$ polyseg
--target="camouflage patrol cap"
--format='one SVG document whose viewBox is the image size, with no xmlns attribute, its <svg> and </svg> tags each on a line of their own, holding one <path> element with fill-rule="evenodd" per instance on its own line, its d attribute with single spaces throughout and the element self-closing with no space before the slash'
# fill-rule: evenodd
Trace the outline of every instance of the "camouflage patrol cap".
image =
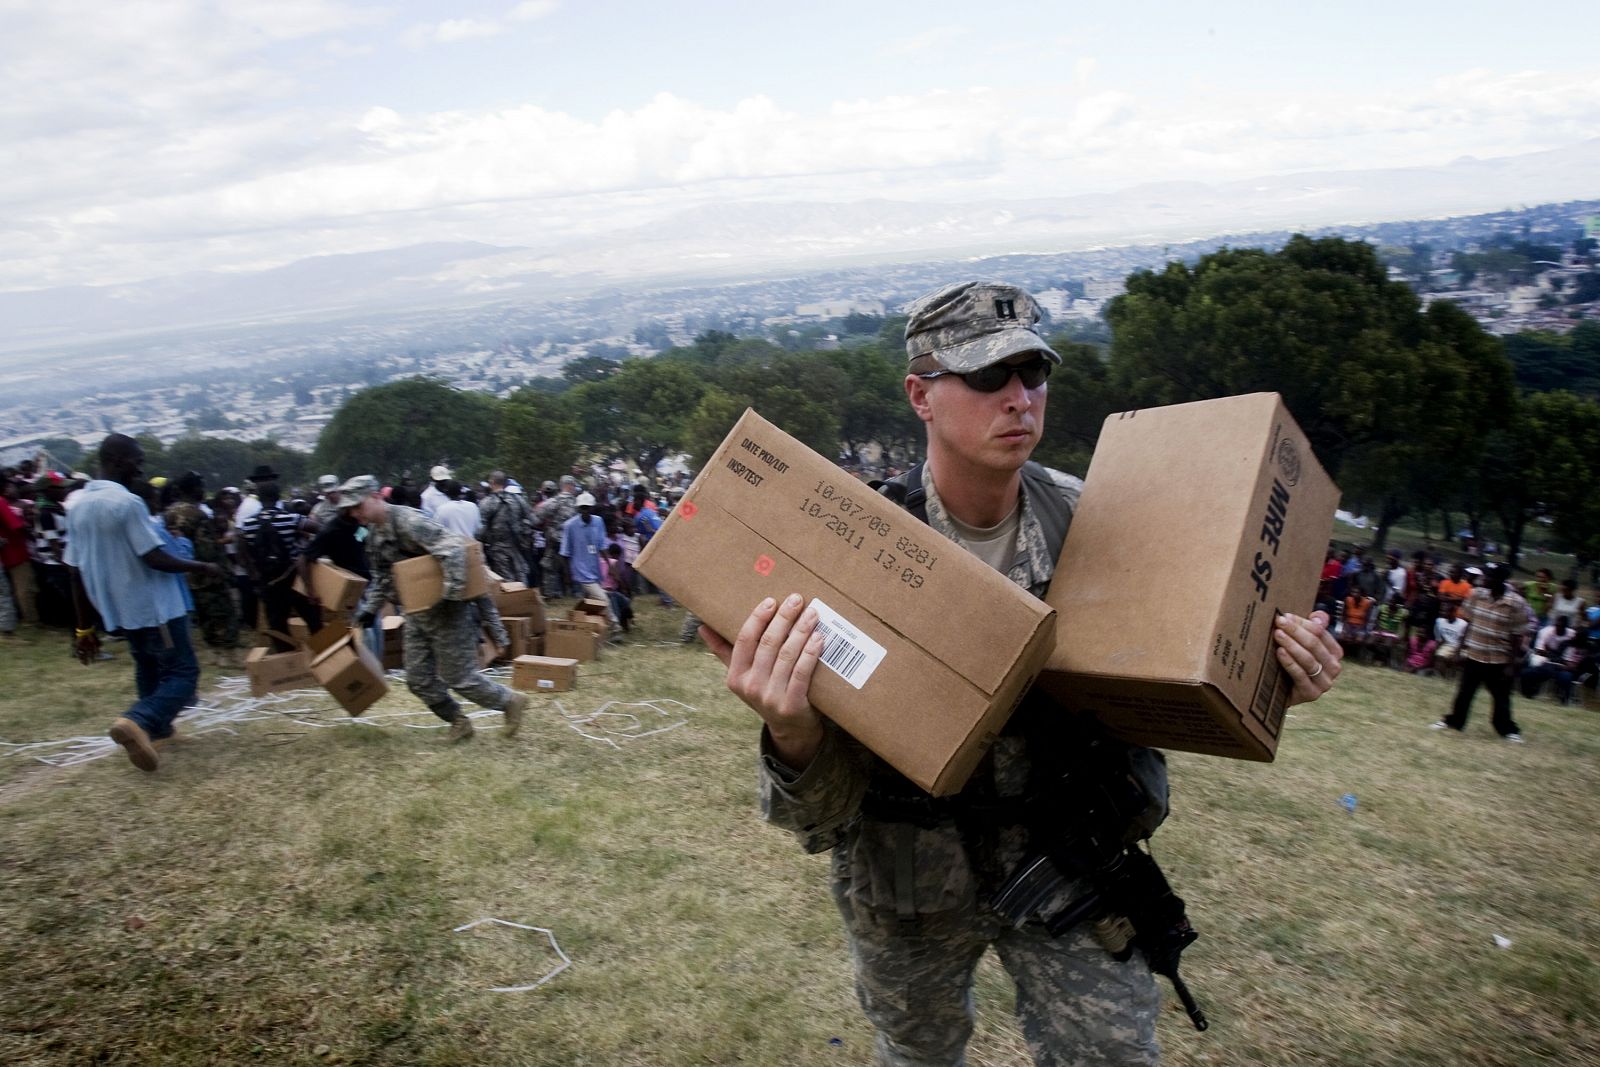
<svg viewBox="0 0 1600 1067">
<path fill-rule="evenodd" d="M 929 356 L 940 368 L 960 373 L 973 372 L 1021 353 L 1037 351 L 1058 365 L 1061 359 L 1033 328 L 1043 316 L 1038 304 L 1027 291 L 1004 282 L 969 281 L 950 285 L 916 299 L 909 307 L 905 335 L 908 362 Z"/>
<path fill-rule="evenodd" d="M 341 510 L 356 506 L 368 497 L 381 494 L 381 488 L 376 478 L 369 475 L 352 477 L 335 490 L 338 496 L 337 508 Z"/>
</svg>

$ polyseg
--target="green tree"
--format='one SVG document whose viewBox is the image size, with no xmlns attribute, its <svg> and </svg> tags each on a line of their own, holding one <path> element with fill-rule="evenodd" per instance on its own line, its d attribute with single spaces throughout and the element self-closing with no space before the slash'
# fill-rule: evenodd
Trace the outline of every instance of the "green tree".
<svg viewBox="0 0 1600 1067">
<path fill-rule="evenodd" d="M 45 438 L 39 441 L 37 447 L 47 454 L 48 462 L 54 465 L 54 469 L 69 472 L 79 469 L 86 460 L 84 448 L 74 439 L 60 436 Z"/>
<path fill-rule="evenodd" d="M 557 478 L 569 470 L 581 449 L 578 423 L 562 399 L 542 392 L 523 389 L 510 396 L 501 407 L 497 453 L 505 470 L 528 486 L 544 480 Z"/>
<path fill-rule="evenodd" d="M 590 354 L 570 361 L 562 367 L 562 378 L 573 385 L 589 382 L 602 381 L 616 374 L 621 368 L 621 362 L 603 355 Z"/>
<path fill-rule="evenodd" d="M 466 472 L 491 467 L 496 450 L 498 427 L 498 401 L 484 394 L 459 391 L 434 378 L 411 378 L 362 390 L 346 401 L 320 435 L 315 453 L 317 468 L 338 472 L 342 477 L 371 473 L 386 481 L 404 474 L 423 477 L 433 465 L 445 461 Z"/>
<path fill-rule="evenodd" d="M 694 464 L 701 465 L 706 463 L 748 406 L 746 402 L 714 386 L 707 389 L 686 420 L 682 448 L 692 457 Z"/>
<path fill-rule="evenodd" d="M 266 438 L 248 442 L 222 438 L 188 435 L 172 443 L 165 457 L 165 472 L 172 476 L 193 470 L 205 478 L 208 490 L 213 491 L 225 485 L 241 485 L 258 464 L 267 464 L 280 475 L 280 484 L 286 493 L 292 487 L 307 488 L 311 456 Z"/>
<path fill-rule="evenodd" d="M 1227 249 L 1202 257 L 1193 268 L 1175 262 L 1159 273 L 1138 271 L 1107 311 L 1114 333 L 1110 363 L 1112 392 L 1132 405 L 1166 404 L 1259 391 L 1278 391 L 1307 433 L 1321 462 L 1340 482 L 1348 498 L 1373 502 L 1380 514 L 1375 541 L 1381 546 L 1391 525 L 1416 503 L 1422 475 L 1477 451 L 1486 433 L 1504 419 L 1513 394 L 1511 367 L 1498 343 L 1457 307 L 1440 301 L 1422 312 L 1412 290 L 1389 280 L 1369 245 L 1335 238 L 1313 240 L 1297 234 L 1278 252 Z"/>
<path fill-rule="evenodd" d="M 570 410 L 579 422 L 581 441 L 607 457 L 626 457 L 650 469 L 666 453 L 681 446 L 686 419 L 705 391 L 706 384 L 686 362 L 662 357 L 627 361 L 615 374 L 602 381 L 588 382 L 575 386 L 567 396 Z"/>
</svg>

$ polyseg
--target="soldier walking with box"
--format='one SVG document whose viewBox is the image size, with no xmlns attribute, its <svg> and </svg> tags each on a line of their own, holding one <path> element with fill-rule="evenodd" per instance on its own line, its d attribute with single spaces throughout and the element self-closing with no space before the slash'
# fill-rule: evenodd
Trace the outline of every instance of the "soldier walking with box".
<svg viewBox="0 0 1600 1067">
<path fill-rule="evenodd" d="M 466 542 L 416 509 L 390 504 L 382 498 L 376 478 L 359 475 L 339 488 L 339 508 L 368 529 L 366 545 L 372 579 L 360 607 L 359 624 L 369 628 L 385 601 L 395 601 L 392 567 L 402 560 L 431 554 L 439 563 L 443 576 L 443 598 L 430 608 L 407 613 L 404 659 L 407 687 L 450 727 L 449 740 L 460 741 L 472 737 L 473 725 L 452 695 L 451 690 L 475 704 L 504 712 L 504 736 L 512 738 L 520 727 L 528 697 L 491 680 L 479 670 L 477 654 L 481 623 L 475 603 L 461 598 L 467 586 Z"/>
<path fill-rule="evenodd" d="M 897 1067 L 959 1066 L 974 1023 L 973 976 L 978 961 L 991 946 L 1017 984 L 1017 1013 L 1032 1055 L 1039 1064 L 1155 1064 L 1155 1020 L 1160 998 L 1150 970 L 1113 921 L 1049 924 L 1088 888 L 1076 878 L 1021 910 L 998 906 L 1047 832 L 1069 840 L 1104 831 L 1133 840 L 1147 835 L 1166 816 L 1166 764 L 1157 752 L 1075 729 L 1047 700 L 1026 699 L 961 792 L 949 798 L 927 795 L 812 707 L 807 693 L 824 644 L 814 611 L 794 595 L 757 604 L 732 644 L 703 626 L 700 635 L 728 667 L 727 686 L 763 718 L 759 772 L 766 819 L 795 833 L 810 852 L 831 851 L 835 897 L 849 936 L 859 1001 L 876 1030 L 878 1062 Z M 911 512 L 1039 598 L 1049 587 L 1078 494 L 1078 480 L 1029 462 L 1043 428 L 1047 376 L 1060 359 L 1033 329 L 1042 316 L 1032 296 L 1009 284 L 968 282 L 947 287 L 913 302 L 906 327 L 908 400 L 927 428 L 927 463 L 890 486 Z M 1276 622 L 1277 657 L 1294 683 L 1292 702 L 1315 699 L 1339 673 L 1339 649 L 1318 612 L 1308 619 L 1282 615 Z M 1061 801 L 1065 767 L 1085 796 L 1105 785 L 1138 795 L 1119 825 L 1108 826 L 1103 813 Z M 961 626 L 963 605 L 951 604 L 952 625 Z"/>
</svg>

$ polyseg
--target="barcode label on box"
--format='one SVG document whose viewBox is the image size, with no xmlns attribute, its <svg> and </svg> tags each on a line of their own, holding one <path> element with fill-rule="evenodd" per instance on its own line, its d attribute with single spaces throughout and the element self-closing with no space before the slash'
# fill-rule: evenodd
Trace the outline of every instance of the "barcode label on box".
<svg viewBox="0 0 1600 1067">
<path fill-rule="evenodd" d="M 841 677 L 854 688 L 860 690 L 886 656 L 886 649 L 873 640 L 819 599 L 812 599 L 810 606 L 818 616 L 818 629 L 822 634 L 825 642 L 820 658 L 822 663 Z"/>
<path fill-rule="evenodd" d="M 555 689 L 555 684 L 554 680 L 544 679 L 539 679 L 536 684 L 538 688 L 545 689 Z"/>
</svg>

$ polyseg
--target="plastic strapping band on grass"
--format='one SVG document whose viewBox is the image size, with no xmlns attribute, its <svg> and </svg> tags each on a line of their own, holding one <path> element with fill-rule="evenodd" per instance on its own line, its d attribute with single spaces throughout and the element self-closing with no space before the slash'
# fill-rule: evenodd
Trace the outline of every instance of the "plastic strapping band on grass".
<svg viewBox="0 0 1600 1067">
<path fill-rule="evenodd" d="M 544 934 L 556 954 L 563 962 L 533 984 L 513 986 L 489 987 L 490 992 L 523 992 L 537 989 L 571 965 L 571 961 L 561 949 L 551 930 L 492 917 L 485 917 L 454 928 L 453 932 L 463 932 L 484 924 L 492 924 Z"/>
<path fill-rule="evenodd" d="M 638 702 L 609 701 L 588 715 L 570 713 L 558 699 L 554 704 L 567 726 L 582 737 L 608 744 L 620 751 L 616 738 L 635 740 L 667 732 L 687 724 L 687 719 L 680 719 L 667 725 L 648 730 L 637 729 L 645 725 L 639 716 L 630 712 L 609 710 L 613 708 L 648 708 L 665 719 L 676 713 L 661 706 L 670 705 L 687 712 L 696 712 L 696 708 L 669 698 L 657 698 Z M 629 721 L 635 729 L 607 729 L 601 721 L 612 719 Z M 584 730 L 585 725 L 599 728 L 603 733 L 590 733 Z"/>
</svg>

